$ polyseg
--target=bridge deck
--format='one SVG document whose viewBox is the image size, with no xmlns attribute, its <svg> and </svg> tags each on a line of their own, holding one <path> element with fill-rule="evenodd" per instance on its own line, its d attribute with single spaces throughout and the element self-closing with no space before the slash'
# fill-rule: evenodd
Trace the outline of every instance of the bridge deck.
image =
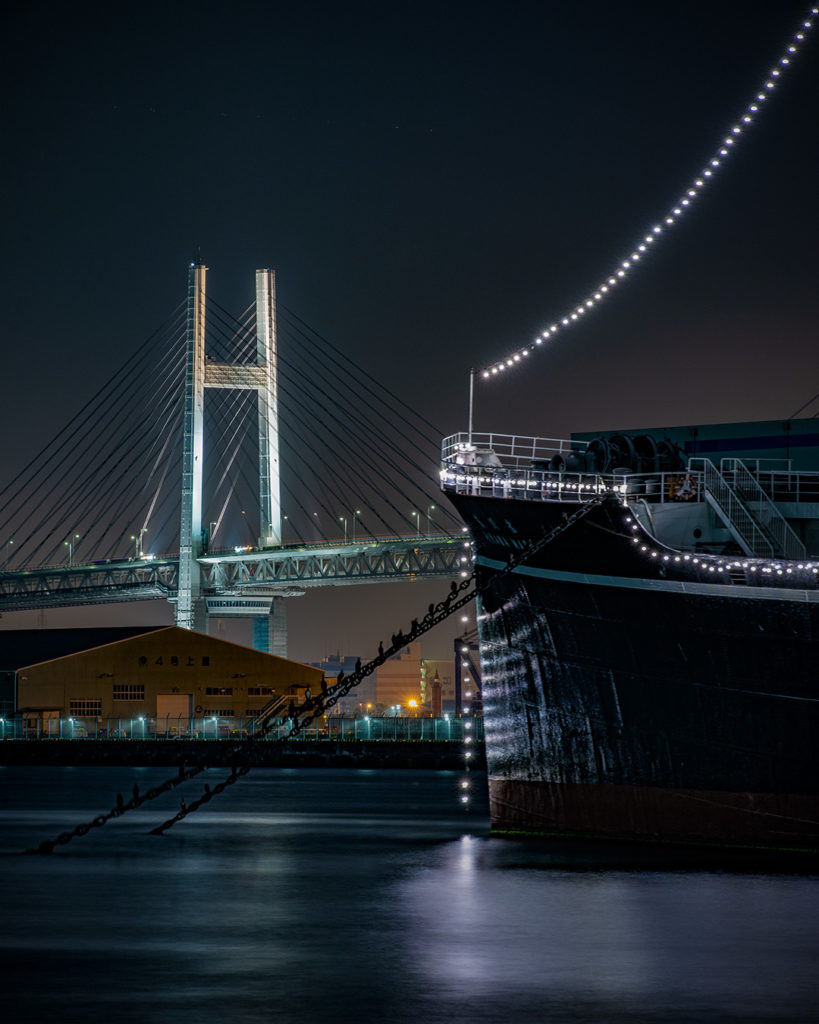
<svg viewBox="0 0 819 1024">
<path fill-rule="evenodd" d="M 213 596 L 249 593 L 281 596 L 310 587 L 344 585 L 439 577 L 454 578 L 464 573 L 466 564 L 463 536 L 443 535 L 383 538 L 374 541 L 327 545 L 295 546 L 209 553 L 200 558 L 203 594 Z M 16 572 L 0 572 L 0 612 L 142 600 L 174 599 L 178 588 L 178 555 L 77 565 L 43 566 Z"/>
</svg>

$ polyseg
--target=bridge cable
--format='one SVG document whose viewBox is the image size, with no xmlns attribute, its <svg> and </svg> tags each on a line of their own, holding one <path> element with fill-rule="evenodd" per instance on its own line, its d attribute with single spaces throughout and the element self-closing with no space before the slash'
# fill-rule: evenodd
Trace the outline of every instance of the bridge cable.
<svg viewBox="0 0 819 1024">
<path fill-rule="evenodd" d="M 28 463 L 3 489 L 7 494 L 20 478 L 30 471 L 36 472 L 37 462 L 41 459 L 66 431 L 90 409 L 94 407 L 100 396 L 120 374 L 124 372 L 144 354 L 144 350 L 141 345 L 129 358 L 124 365 L 117 370 L 65 425 Z M 158 329 L 151 334 L 144 344 L 149 345 L 169 323 L 173 323 L 178 317 L 180 308 L 185 308 L 182 302 Z M 0 514 L 14 501 L 24 487 L 28 486 L 28 481 L 24 481 L 18 490 L 10 494 L 0 508 Z M 54 457 L 50 456 L 48 462 Z"/>
<path fill-rule="evenodd" d="M 325 481 L 323 487 L 323 492 L 329 491 L 339 503 L 344 501 L 343 497 L 334 481 L 337 477 L 337 473 L 322 456 L 315 446 L 306 441 L 303 433 L 303 439 L 311 452 L 330 472 L 329 482 Z M 215 304 L 224 315 L 219 317 L 220 324 L 224 325 L 233 337 L 240 334 L 244 329 L 246 338 L 250 339 L 255 345 L 255 335 L 250 334 L 251 329 L 249 324 L 239 324 L 239 331 L 227 324 L 226 317 L 231 316 L 228 312 L 223 310 Z M 313 489 L 308 487 L 302 475 L 300 482 L 301 487 L 308 490 L 311 496 L 329 519 L 335 522 L 338 517 L 324 502 Z M 311 430 L 310 423 L 303 418 L 298 416 L 294 411 L 291 416 L 300 423 L 307 431 L 317 435 L 315 431 Z M 301 406 L 291 405 L 284 396 L 290 392 L 279 393 L 279 403 L 287 409 L 301 408 Z M 348 458 L 345 464 L 345 475 L 349 478 L 351 470 Z M 286 434 L 282 434 L 281 439 L 286 447 L 292 447 L 287 440 Z M 390 530 L 390 524 L 379 515 L 385 529 Z M 333 419 L 333 413 L 324 405 L 320 407 Z M 280 451 L 280 457 L 283 464 L 290 466 L 289 460 L 282 456 Z M 299 379 L 285 373 L 281 375 L 292 381 Z M 278 362 L 289 364 L 287 360 L 283 359 L 279 350 Z M 329 442 L 322 438 L 325 448 Z M 399 510 L 393 506 L 395 512 L 400 516 Z M 308 398 L 315 403 L 314 399 L 308 393 Z M 300 384 L 296 384 L 300 390 L 304 391 Z M 348 456 L 348 452 L 341 451 L 343 455 Z M 260 408 L 259 415 L 265 415 Z M 372 480 L 366 482 L 372 487 Z M 301 505 L 302 511 L 307 512 Z M 368 532 L 372 533 L 366 525 Z M 225 337 L 225 331 L 221 336 Z M 382 493 L 380 497 L 386 497 Z M 302 532 L 297 530 L 300 536 Z"/>
<path fill-rule="evenodd" d="M 378 382 L 361 367 L 348 358 L 344 362 L 331 356 L 324 357 L 324 361 L 318 363 L 318 368 L 322 378 L 331 384 L 338 382 L 338 377 L 329 375 L 326 371 L 326 358 L 350 379 L 356 387 L 362 387 L 359 377 L 363 376 L 377 384 L 376 391 L 364 385 L 364 390 L 372 397 L 388 408 L 391 413 L 395 404 L 401 405 L 411 413 L 413 417 L 428 425 L 433 430 L 438 432 L 435 440 L 425 437 L 418 428 L 412 428 L 437 452 L 441 431 L 429 423 L 414 409 L 401 400 L 382 384 Z M 299 327 L 294 329 L 291 325 L 291 330 L 295 329 L 302 338 L 316 347 L 306 332 Z M 327 340 L 322 338 L 325 346 L 336 352 L 341 352 L 336 347 L 331 345 Z M 225 317 L 230 317 L 230 313 L 215 303 L 214 304 Z M 426 455 L 429 449 L 424 449 L 410 441 L 416 449 Z M 393 403 L 393 407 L 384 401 L 383 394 L 388 395 Z M 277 303 L 277 309 L 281 308 L 287 313 L 292 316 L 281 303 Z M 277 355 L 278 360 L 283 360 L 280 346 Z M 356 370 L 359 376 L 351 372 L 350 365 Z M 302 326 L 307 327 L 299 318 L 295 317 Z M 320 338 L 317 332 L 313 332 Z M 406 454 L 402 452 L 404 459 Z"/>
<path fill-rule="evenodd" d="M 111 502 L 111 495 L 116 499 L 123 474 L 130 469 L 129 463 L 134 456 L 133 452 L 124 446 L 134 437 L 143 439 L 142 447 L 135 455 L 140 455 L 151 442 L 150 436 L 146 439 L 141 423 L 123 435 L 118 430 L 118 422 L 124 419 L 123 410 L 127 407 L 121 400 L 114 404 L 113 400 L 107 415 L 108 422 L 113 420 L 115 425 L 108 431 L 106 422 L 95 424 L 89 433 L 93 439 L 90 445 L 92 452 L 99 447 L 97 439 L 109 449 L 102 448 L 103 461 L 93 463 L 71 492 L 71 504 L 60 504 L 60 510 L 63 521 L 87 519 L 90 512 L 82 510 L 82 504 L 86 496 L 91 501 L 97 517 L 111 506 L 100 502 Z M 66 459 L 64 472 L 52 480 L 51 494 L 63 482 L 72 470 L 72 464 Z M 45 516 L 30 532 L 24 543 L 44 527 L 52 511 L 49 507 Z M 84 458 L 88 458 L 88 449 L 82 439 L 74 444 L 74 449 L 80 447 Z M 108 489 L 101 489 L 99 478 L 104 473 Z M 136 395 L 127 396 L 127 403 L 133 403 Z M 59 541 L 51 552 L 52 557 L 61 545 Z M 116 446 L 111 450 L 111 430 L 114 434 L 113 439 Z M 113 466 L 108 465 L 112 459 L 117 459 Z M 116 467 L 121 467 L 125 466 L 116 473 Z"/>
<path fill-rule="evenodd" d="M 108 459 L 95 467 L 93 473 L 87 474 L 84 496 L 90 504 L 87 511 L 80 514 L 85 519 L 90 515 L 95 523 L 103 527 L 95 543 L 100 545 L 121 519 L 128 508 L 136 502 L 137 495 L 146 490 L 150 477 L 140 486 L 141 473 L 155 448 L 166 438 L 163 448 L 167 446 L 168 431 L 171 423 L 179 418 L 183 396 L 181 386 L 172 388 L 163 388 L 161 392 L 165 397 L 153 416 L 154 436 L 145 432 L 140 424 L 119 440 L 115 456 L 118 460 L 106 473 L 107 489 L 103 490 L 99 479 Z M 113 551 L 132 526 L 124 526 L 109 550 Z M 104 527 L 101 522 L 106 515 L 110 519 Z M 177 384 L 181 385 L 181 374 L 177 374 Z M 83 495 L 78 495 L 77 504 L 82 500 Z M 139 464 L 136 474 L 132 469 Z M 133 516 L 129 516 L 129 522 L 133 522 Z"/>
<path fill-rule="evenodd" d="M 406 431 L 402 432 L 402 440 L 409 442 L 414 449 L 428 459 L 431 449 L 437 453 L 441 435 L 434 441 L 425 436 L 417 426 L 412 426 L 412 432 L 422 438 L 425 444 L 421 445 L 415 441 L 413 436 L 405 437 Z M 390 414 L 394 414 L 396 408 L 383 401 L 382 395 L 370 388 L 361 385 L 360 380 L 351 374 L 347 368 L 336 362 L 352 381 L 351 389 L 355 388 L 356 394 L 360 389 L 365 394 L 378 400 L 379 404 L 384 405 Z M 338 384 L 338 375 L 328 371 L 324 360 L 313 364 L 312 376 L 319 375 L 331 386 Z M 395 421 L 373 406 L 370 410 L 365 402 L 358 402 L 361 408 L 369 411 L 380 420 L 391 425 Z M 395 398 L 386 386 L 381 385 L 382 393 L 389 395 L 395 403 L 404 405 L 399 399 Z M 307 335 L 299 330 L 299 335 L 307 340 Z M 317 358 L 311 353 L 307 353 L 311 359 Z M 403 457 L 406 458 L 406 443 Z M 404 423 L 408 424 L 410 420 L 404 419 Z M 423 419 L 416 414 L 416 419 Z"/>
<path fill-rule="evenodd" d="M 330 471 L 332 480 L 338 477 L 338 472 L 317 449 L 315 445 L 309 441 L 302 435 L 301 439 L 303 444 L 315 457 L 319 463 Z M 325 513 L 335 522 L 337 515 L 326 506 L 323 499 L 318 497 L 302 477 L 300 483 L 308 490 Z M 337 502 L 344 505 L 345 499 L 339 484 L 324 482 L 323 491 L 328 491 L 336 498 Z M 398 516 L 403 518 L 401 512 L 390 500 L 387 496 L 377 489 L 378 496 L 384 499 Z M 391 528 L 390 525 L 376 509 L 370 507 L 369 511 L 376 516 L 389 532 Z M 345 479 L 349 476 L 350 468 L 346 463 L 344 467 Z M 306 425 L 304 420 L 292 413 L 293 418 Z M 329 442 L 325 442 L 325 446 L 329 446 Z"/>
<path fill-rule="evenodd" d="M 70 457 L 75 449 L 82 445 L 89 433 L 96 438 L 109 433 L 104 422 L 100 424 L 99 418 L 82 436 L 79 441 L 75 441 L 72 448 L 62 452 L 62 463 L 68 468 L 62 475 L 50 478 L 51 488 L 51 494 L 65 478 L 71 467 Z M 108 412 L 108 419 L 119 417 L 124 404 L 122 397 L 114 403 L 116 396 L 116 392 L 121 386 L 121 382 L 115 390 L 103 399 L 102 406 L 103 410 L 110 397 L 112 405 Z M 43 528 L 47 520 L 47 516 L 30 530 L 30 534 L 24 543 L 39 530 Z M 41 507 L 48 499 L 49 492 L 38 497 L 38 503 Z M 65 518 L 65 506 L 61 504 L 61 512 Z M 85 446 L 82 450 L 87 459 L 88 450 Z M 76 510 L 76 504 L 70 511 L 71 516 Z M 41 485 L 37 490 L 43 490 Z M 66 447 L 65 443 L 62 448 Z"/>
<path fill-rule="evenodd" d="M 354 455 L 363 462 L 360 449 L 363 445 L 381 464 L 392 455 L 396 457 L 396 462 L 390 466 L 394 474 L 396 472 L 421 493 L 428 503 L 433 499 L 440 500 L 438 494 L 433 495 L 425 491 L 401 466 L 408 464 L 419 472 L 426 480 L 429 474 L 429 469 L 407 458 L 406 447 L 401 447 L 380 432 L 378 427 L 359 405 L 356 409 L 356 418 L 351 418 L 349 405 L 345 405 L 340 414 L 323 403 L 318 403 L 320 407 L 335 424 L 345 428 L 344 432 L 360 442 Z M 369 436 L 351 426 L 357 419 L 372 427 L 372 432 Z M 409 504 L 417 504 L 416 498 L 405 491 L 399 491 Z M 331 403 L 334 397 L 319 387 L 318 392 Z M 444 507 L 443 508 L 450 518 L 459 523 L 458 519 Z M 294 384 L 302 393 L 309 394 L 302 385 Z M 382 479 L 387 480 L 386 473 L 381 473 Z M 286 372 L 285 380 L 292 380 Z M 403 514 L 399 513 L 404 521 L 408 522 Z M 380 442 L 380 446 L 370 439 Z M 392 482 L 393 476 L 388 479 Z"/>
<path fill-rule="evenodd" d="M 304 431 L 300 436 L 311 452 L 329 471 L 329 476 L 322 481 L 324 492 L 330 491 L 337 501 L 344 501 L 336 486 L 337 470 L 324 459 L 314 445 L 308 443 Z M 313 404 L 318 404 L 328 419 L 341 425 L 342 421 L 332 408 L 332 404 L 316 403 L 311 393 L 300 383 L 302 376 L 292 372 L 283 371 L 280 375 L 291 383 L 291 387 L 303 392 Z M 299 422 L 306 432 L 321 438 L 321 444 L 325 447 L 332 443 L 310 427 L 312 425 L 295 411 L 303 406 L 287 401 L 292 392 L 289 388 L 280 392 L 279 401 L 292 417 Z M 349 479 L 351 473 L 355 473 L 362 481 L 367 488 L 375 488 L 372 477 L 353 467 L 351 453 L 342 449 L 341 453 L 345 458 L 345 476 Z M 324 513 L 334 522 L 338 517 L 318 496 L 311 488 L 307 488 Z M 407 462 L 406 449 L 399 449 L 395 445 L 391 445 L 395 454 L 399 456 L 399 464 Z M 393 504 L 392 509 L 403 522 L 411 526 L 416 526 Z M 282 355 L 280 345 L 278 356 L 278 362 L 294 370 L 293 364 Z M 405 492 L 401 496 L 411 504 L 417 504 L 417 498 Z M 285 430 L 281 435 L 283 446 L 292 447 Z M 332 403 L 336 400 L 327 392 L 318 387 L 321 394 L 325 396 L 328 403 Z M 352 431 L 351 436 L 357 437 L 362 445 L 366 443 L 360 432 Z M 220 320 L 224 325 L 230 314 L 219 307 L 223 315 Z M 413 486 L 419 486 L 401 469 L 401 473 Z M 389 503 L 388 497 L 382 491 L 378 491 L 378 496 Z M 442 504 L 441 511 L 451 518 L 455 518 Z M 379 515 L 386 529 L 391 530 L 390 525 Z M 302 476 L 300 486 L 304 489 L 307 483 Z M 250 330 L 248 325 L 239 325 L 239 331 L 244 327 L 246 331 Z M 424 494 L 428 504 L 433 496 Z M 416 467 L 426 476 L 427 474 L 421 466 Z M 378 452 L 373 445 L 369 445 L 370 450 Z M 367 526 L 363 524 L 370 534 L 374 536 Z M 440 501 L 436 492 L 434 498 Z M 358 461 L 363 461 L 359 453 Z M 322 370 L 321 376 L 327 379 Z M 360 411 L 358 418 L 362 418 Z M 376 453 L 382 458 L 381 453 Z M 289 464 L 288 460 L 282 459 Z M 379 432 L 375 432 L 377 437 Z"/>
<path fill-rule="evenodd" d="M 357 364 L 353 363 L 359 373 L 373 383 L 378 391 L 367 389 L 371 395 L 381 401 L 381 393 L 387 394 L 393 403 L 402 407 L 427 426 L 432 432 L 433 436 L 426 439 L 430 445 L 437 446 L 438 440 L 443 434 L 441 428 L 433 424 L 414 408 L 388 389 L 379 381 Z M 338 347 L 334 345 L 314 328 L 311 327 L 295 313 L 279 302 L 276 306 L 303 328 L 311 332 L 330 350 L 351 362 Z M 339 361 L 335 360 L 335 365 L 342 365 Z"/>
<path fill-rule="evenodd" d="M 31 466 L 29 477 L 8 501 L 13 501 L 24 487 L 29 487 L 37 475 L 45 473 L 50 463 L 56 459 L 61 465 L 70 467 L 72 455 L 88 436 L 98 437 L 108 432 L 99 428 L 100 414 L 105 415 L 105 409 L 109 404 L 108 419 L 116 414 L 117 408 L 121 409 L 124 396 L 117 395 L 127 384 L 133 391 L 135 378 L 133 374 L 124 375 L 130 369 L 131 359 L 111 378 L 57 436 L 67 435 L 58 446 L 54 441 L 39 454 L 40 464 Z M 48 478 L 52 493 L 57 485 L 56 480 L 62 481 L 66 474 Z M 42 508 L 49 492 L 44 496 L 37 497 L 37 505 Z M 43 489 L 45 481 L 36 486 L 34 496 Z M 34 498 L 30 495 L 24 504 L 32 505 Z M 31 538 L 32 532 L 19 547 L 22 548 Z M 44 460 L 40 457 L 48 452 L 49 447 L 52 453 Z M 17 507 L 14 515 L 19 516 L 21 510 Z M 144 347 L 137 355 L 145 355 Z M 11 520 L 6 520 L 6 528 Z"/>
</svg>

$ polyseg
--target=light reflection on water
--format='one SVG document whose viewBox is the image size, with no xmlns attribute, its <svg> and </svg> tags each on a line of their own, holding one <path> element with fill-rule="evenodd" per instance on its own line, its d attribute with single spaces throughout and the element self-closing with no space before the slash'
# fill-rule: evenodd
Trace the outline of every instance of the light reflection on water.
<svg viewBox="0 0 819 1024">
<path fill-rule="evenodd" d="M 414 923 L 408 934 L 425 937 L 417 950 L 419 974 L 454 999 L 458 991 L 467 993 L 485 1008 L 494 1007 L 500 1020 L 504 1001 L 537 1014 L 537 1007 L 560 1007 L 559 1020 L 816 1020 L 819 989 L 816 978 L 819 898 L 816 879 L 734 875 L 702 872 L 679 873 L 538 871 L 520 864 L 520 852 L 504 842 L 465 838 L 442 851 L 441 863 L 414 873 L 402 886 L 404 916 Z M 439 895 L 445 878 L 451 881 L 444 909 Z"/>
<path fill-rule="evenodd" d="M 817 1001 L 818 880 L 808 877 L 667 872 L 572 870 L 551 867 L 537 846 L 489 838 L 481 811 L 465 816 L 458 805 L 457 773 L 257 770 L 162 838 L 146 833 L 178 807 L 179 789 L 43 858 L 10 855 L 106 810 L 138 780 L 143 792 L 167 771 L 112 769 L 0 769 L 0 845 L 5 853 L 1 952 L 4 980 L 0 1001 L 6 1020 L 315 1022 L 322 1021 L 481 1022 L 550 1021 L 814 1021 Z M 189 802 L 201 793 L 202 778 L 181 790 Z M 224 773 L 208 772 L 211 785 Z"/>
</svg>

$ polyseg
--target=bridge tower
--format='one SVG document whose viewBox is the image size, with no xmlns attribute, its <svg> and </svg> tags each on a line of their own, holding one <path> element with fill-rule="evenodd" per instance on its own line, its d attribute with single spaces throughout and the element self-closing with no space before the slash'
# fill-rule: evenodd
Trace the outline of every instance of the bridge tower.
<svg viewBox="0 0 819 1024">
<path fill-rule="evenodd" d="M 207 628 L 207 612 L 201 588 L 199 560 L 205 548 L 202 513 L 204 452 L 204 397 L 206 388 L 227 388 L 255 390 L 257 394 L 259 451 L 260 548 L 281 545 L 281 522 L 275 306 L 275 272 L 268 269 L 256 270 L 257 364 L 244 365 L 221 363 L 205 359 L 205 312 L 207 267 L 198 261 L 190 265 L 188 275 L 187 340 L 183 442 L 182 488 L 178 588 L 175 623 L 180 627 L 205 632 Z M 275 608 L 271 616 L 273 630 L 254 628 L 261 641 L 271 635 L 265 646 L 281 648 L 283 631 L 283 608 Z"/>
</svg>

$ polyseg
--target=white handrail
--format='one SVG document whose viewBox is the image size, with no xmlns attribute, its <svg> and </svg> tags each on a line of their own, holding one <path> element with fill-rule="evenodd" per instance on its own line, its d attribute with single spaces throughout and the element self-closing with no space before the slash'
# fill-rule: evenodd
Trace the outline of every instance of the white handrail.
<svg viewBox="0 0 819 1024">
<path fill-rule="evenodd" d="M 807 557 L 805 546 L 787 522 L 751 471 L 740 459 L 722 459 L 723 472 L 731 475 L 734 488 L 747 505 L 750 513 L 762 530 L 768 534 L 773 541 L 775 552 L 787 558 L 798 559 Z"/>
</svg>

